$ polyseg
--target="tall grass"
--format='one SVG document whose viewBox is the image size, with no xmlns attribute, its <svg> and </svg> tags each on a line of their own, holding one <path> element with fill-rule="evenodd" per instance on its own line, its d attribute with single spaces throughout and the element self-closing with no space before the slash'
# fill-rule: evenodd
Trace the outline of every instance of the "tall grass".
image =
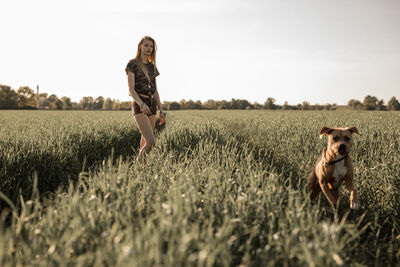
<svg viewBox="0 0 400 267">
<path fill-rule="evenodd" d="M 93 112 L 71 111 L 66 112 L 32 111 L 0 111 L 0 191 L 13 201 L 19 202 L 19 192 L 26 198 L 32 194 L 33 177 L 36 172 L 38 176 L 38 189 L 43 193 L 54 191 L 60 185 L 68 186 L 69 179 L 76 179 L 81 171 L 86 170 L 110 155 L 112 151 L 117 155 L 127 156 L 134 153 L 139 145 L 139 138 L 140 134 L 132 118 L 128 112 Z"/>
<path fill-rule="evenodd" d="M 78 182 L 71 182 L 67 190 L 60 189 L 47 199 L 40 200 L 36 190 L 30 199 L 21 200 L 21 210 L 13 215 L 11 225 L 0 231 L 0 266 L 26 265 L 75 266 L 178 266 L 186 265 L 207 266 L 231 266 L 235 265 L 256 266 L 326 266 L 349 265 L 389 266 L 398 264 L 400 259 L 399 209 L 397 199 L 399 192 L 399 117 L 398 113 L 360 112 L 305 112 L 223 111 L 215 112 L 184 111 L 186 112 L 169 112 L 167 128 L 158 134 L 156 147 L 148 157 L 146 166 L 130 160 L 108 158 L 97 170 L 81 173 Z M 354 137 L 352 154 L 355 170 L 355 181 L 362 203 L 361 211 L 349 210 L 348 190 L 342 189 L 342 199 L 338 213 L 333 212 L 323 196 L 315 203 L 310 203 L 305 192 L 307 176 L 326 142 L 318 138 L 318 131 L 323 126 L 351 126 L 357 126 L 362 135 Z"/>
</svg>

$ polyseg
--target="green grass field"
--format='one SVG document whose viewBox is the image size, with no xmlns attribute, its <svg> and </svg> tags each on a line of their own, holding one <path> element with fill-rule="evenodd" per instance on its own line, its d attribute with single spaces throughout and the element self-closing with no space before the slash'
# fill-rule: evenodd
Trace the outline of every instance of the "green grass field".
<svg viewBox="0 0 400 267">
<path fill-rule="evenodd" d="M 400 262 L 400 159 L 400 112 L 317 111 L 250 111 L 184 111 L 168 112 L 166 128 L 157 132 L 157 144 L 144 166 L 135 162 L 140 135 L 129 112 L 82 112 L 0 111 L 0 187 L 3 199 L 0 220 L 0 266 L 236 266 L 397 266 Z M 355 135 L 352 153 L 356 185 L 362 206 L 357 212 L 349 209 L 349 193 L 343 185 L 339 211 L 335 214 L 322 194 L 315 203 L 310 203 L 305 192 L 308 174 L 326 143 L 326 139 L 318 139 L 321 126 L 337 127 L 356 126 L 362 135 Z"/>
</svg>

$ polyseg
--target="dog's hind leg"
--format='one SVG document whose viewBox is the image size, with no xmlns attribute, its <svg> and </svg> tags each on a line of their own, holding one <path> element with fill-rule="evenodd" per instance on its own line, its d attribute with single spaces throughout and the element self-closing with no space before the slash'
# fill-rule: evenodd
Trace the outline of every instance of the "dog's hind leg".
<svg viewBox="0 0 400 267">
<path fill-rule="evenodd" d="M 339 202 L 340 195 L 339 190 L 340 189 L 335 189 L 331 190 L 331 193 L 334 199 L 333 201 L 334 201 L 336 207 L 338 206 Z"/>
<path fill-rule="evenodd" d="M 337 208 L 339 197 L 339 190 L 337 189 L 330 189 L 328 185 L 325 181 L 322 181 L 320 184 L 321 189 L 327 198 L 331 205 L 334 209 L 338 209 Z"/>
<path fill-rule="evenodd" d="M 315 170 L 313 170 L 308 179 L 307 192 L 309 195 L 311 200 L 314 200 L 321 191 L 321 188 L 319 184 L 318 179 L 315 173 Z"/>
</svg>

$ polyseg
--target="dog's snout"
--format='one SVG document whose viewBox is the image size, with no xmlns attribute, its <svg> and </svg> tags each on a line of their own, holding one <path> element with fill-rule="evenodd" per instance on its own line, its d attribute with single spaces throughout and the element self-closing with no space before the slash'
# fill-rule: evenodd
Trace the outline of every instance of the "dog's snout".
<svg viewBox="0 0 400 267">
<path fill-rule="evenodd" d="M 345 144 L 340 144 L 339 148 L 339 152 L 347 152 L 347 148 Z"/>
</svg>

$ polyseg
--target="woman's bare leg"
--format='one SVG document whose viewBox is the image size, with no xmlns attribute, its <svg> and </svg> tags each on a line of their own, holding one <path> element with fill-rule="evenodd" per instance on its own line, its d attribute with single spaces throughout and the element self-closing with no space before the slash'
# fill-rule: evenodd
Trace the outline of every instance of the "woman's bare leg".
<svg viewBox="0 0 400 267">
<path fill-rule="evenodd" d="M 148 117 L 151 123 L 153 131 L 154 132 L 156 120 L 156 115 L 153 115 Z"/>
<path fill-rule="evenodd" d="M 153 131 L 154 132 L 156 120 L 156 115 L 151 115 L 153 116 L 148 116 L 149 119 L 151 123 Z M 141 135 L 140 148 L 141 150 L 145 144 L 145 139 L 143 135 Z"/>
<path fill-rule="evenodd" d="M 141 114 L 136 114 L 134 117 L 140 131 L 144 140 L 145 140 L 144 145 L 140 150 L 139 155 L 141 155 L 149 153 L 154 145 L 155 145 L 155 139 L 153 129 L 153 120 L 155 121 L 156 116 L 152 116 L 148 117 L 146 114 L 140 113 Z"/>
<path fill-rule="evenodd" d="M 145 144 L 145 137 L 144 139 L 143 135 L 141 135 L 140 148 L 141 150 Z"/>
</svg>

